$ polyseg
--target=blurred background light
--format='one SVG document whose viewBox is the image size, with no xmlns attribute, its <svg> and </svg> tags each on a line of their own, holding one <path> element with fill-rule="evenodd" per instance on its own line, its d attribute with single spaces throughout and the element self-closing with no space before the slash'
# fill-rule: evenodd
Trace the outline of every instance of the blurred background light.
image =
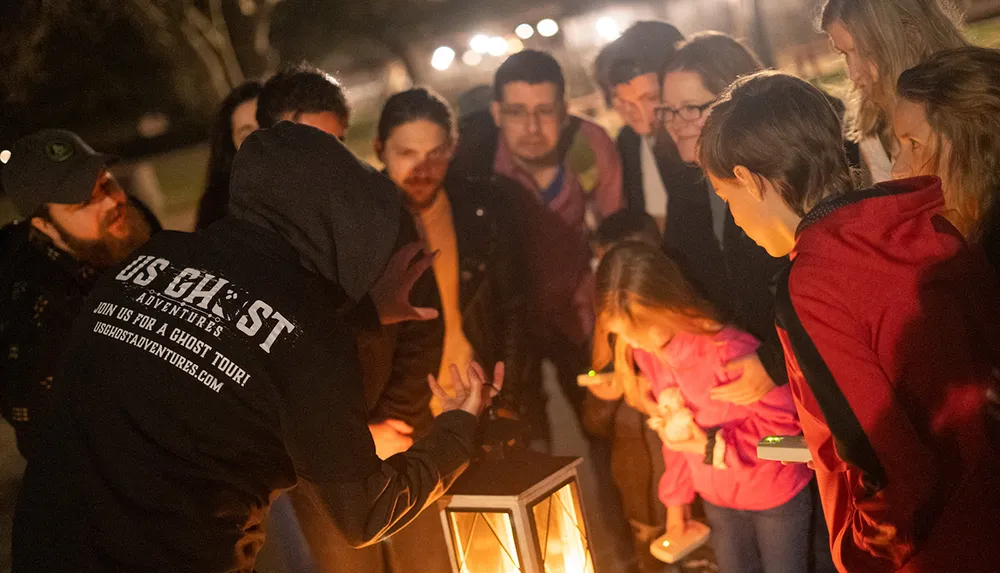
<svg viewBox="0 0 1000 573">
<path fill-rule="evenodd" d="M 531 25 L 526 23 L 522 23 L 516 27 L 515 32 L 518 37 L 523 40 L 531 38 L 534 34 L 534 29 Z"/>
<path fill-rule="evenodd" d="M 506 40 L 508 53 L 512 54 L 520 52 L 524 49 L 524 45 L 522 41 L 516 37 L 508 37 Z"/>
<path fill-rule="evenodd" d="M 616 19 L 610 16 L 602 16 L 595 21 L 596 29 L 599 36 L 608 42 L 616 40 L 621 34 L 621 29 L 619 24 Z"/>
<path fill-rule="evenodd" d="M 480 54 L 484 54 L 489 51 L 490 41 L 490 37 L 484 34 L 475 34 L 470 41 L 470 48 L 474 51 Z"/>
<path fill-rule="evenodd" d="M 559 32 L 559 26 L 553 19 L 544 19 L 539 21 L 536 27 L 539 34 L 544 37 L 551 37 L 555 35 Z"/>
<path fill-rule="evenodd" d="M 477 66 L 481 63 L 483 58 L 481 54 L 471 49 L 463 53 L 462 57 L 462 61 L 465 65 L 470 66 Z"/>
<path fill-rule="evenodd" d="M 495 57 L 500 57 L 506 54 L 508 50 L 508 45 L 507 40 L 502 37 L 496 36 L 489 39 L 488 54 Z"/>
<path fill-rule="evenodd" d="M 452 48 L 445 46 L 441 46 L 435 50 L 432 56 L 431 64 L 434 69 L 441 71 L 447 70 L 451 65 L 455 58 L 455 52 Z"/>
</svg>

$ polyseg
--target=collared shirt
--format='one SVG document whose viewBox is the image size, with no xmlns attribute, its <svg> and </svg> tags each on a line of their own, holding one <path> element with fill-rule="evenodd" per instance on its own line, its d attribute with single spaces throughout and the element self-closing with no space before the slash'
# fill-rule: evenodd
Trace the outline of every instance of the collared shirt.
<svg viewBox="0 0 1000 573">
<path fill-rule="evenodd" d="M 55 375 L 74 321 L 87 295 L 93 287 L 98 274 L 94 268 L 73 258 L 70 254 L 58 248 L 43 234 L 32 227 L 30 221 L 21 221 L 0 229 L 0 252 L 4 261 L 0 273 L 0 393 L 0 414 L 14 426 L 20 454 L 30 460 L 39 447 L 39 431 L 50 406 L 52 388 L 58 383 Z"/>
</svg>

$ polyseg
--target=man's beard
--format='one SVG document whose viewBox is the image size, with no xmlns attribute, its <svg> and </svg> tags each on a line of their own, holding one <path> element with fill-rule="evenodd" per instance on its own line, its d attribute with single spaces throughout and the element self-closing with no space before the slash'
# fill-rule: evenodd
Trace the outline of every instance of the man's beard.
<svg viewBox="0 0 1000 573">
<path fill-rule="evenodd" d="M 110 211 L 102 218 L 99 228 L 100 238 L 95 240 L 85 240 L 71 235 L 56 221 L 50 221 L 76 259 L 98 269 L 108 268 L 123 260 L 150 238 L 150 228 L 143 215 L 131 204 L 126 203 L 117 209 Z M 117 237 L 108 230 L 120 215 L 124 217 L 124 223 L 128 231 L 124 237 Z"/>
<path fill-rule="evenodd" d="M 443 181 L 436 179 L 417 177 L 407 178 L 403 185 L 405 202 L 410 209 L 418 211 L 426 209 L 432 205 L 437 198 L 443 187 Z M 421 193 L 411 193 L 406 190 L 415 188 L 420 189 Z M 433 191 L 426 191 L 431 188 Z"/>
<path fill-rule="evenodd" d="M 540 169 L 560 164 L 558 145 L 557 148 L 538 156 L 526 156 L 519 154 L 514 150 L 513 154 L 521 164 L 530 169 Z"/>
</svg>

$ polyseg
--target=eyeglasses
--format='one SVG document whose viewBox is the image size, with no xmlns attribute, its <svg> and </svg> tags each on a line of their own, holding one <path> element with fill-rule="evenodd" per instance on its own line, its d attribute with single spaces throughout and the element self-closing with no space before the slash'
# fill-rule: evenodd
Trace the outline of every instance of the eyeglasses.
<svg viewBox="0 0 1000 573">
<path fill-rule="evenodd" d="M 561 106 L 557 104 L 552 106 L 547 105 L 539 106 L 533 110 L 529 110 L 523 106 L 501 106 L 501 113 L 509 122 L 523 124 L 528 122 L 529 118 L 533 117 L 540 123 L 552 123 L 560 121 L 561 111 Z"/>
<path fill-rule="evenodd" d="M 677 108 L 673 108 L 666 106 L 660 106 L 655 109 L 657 120 L 663 125 L 673 122 L 677 118 L 686 121 L 695 121 L 701 118 L 704 114 L 715 102 L 715 99 L 700 105 L 688 105 Z"/>
</svg>

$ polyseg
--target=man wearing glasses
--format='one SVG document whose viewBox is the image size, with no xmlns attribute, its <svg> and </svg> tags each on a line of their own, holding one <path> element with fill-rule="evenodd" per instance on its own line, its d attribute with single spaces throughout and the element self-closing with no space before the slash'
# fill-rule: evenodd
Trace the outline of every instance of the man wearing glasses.
<svg viewBox="0 0 1000 573">
<path fill-rule="evenodd" d="M 532 320 L 538 364 L 544 358 L 550 359 L 558 370 L 560 385 L 578 415 L 586 392 L 576 385 L 576 377 L 588 364 L 587 344 L 593 328 L 592 304 L 593 286 L 588 235 L 602 219 L 623 207 L 621 165 L 613 143 L 601 126 L 569 114 L 565 98 L 565 82 L 560 66 L 551 55 L 527 49 L 508 58 L 496 72 L 491 112 L 500 132 L 493 168 L 496 173 L 517 181 L 528 192 L 523 211 L 524 246 L 532 279 L 535 320 Z M 535 394 L 533 419 L 529 420 L 535 438 L 548 438 L 541 382 L 531 385 Z"/>
<path fill-rule="evenodd" d="M 663 70 L 676 51 L 675 46 L 684 40 L 683 35 L 669 23 L 658 21 L 644 21 L 637 23 L 624 32 L 621 37 L 605 47 L 595 60 L 595 76 L 604 93 L 608 105 L 614 109 L 625 124 L 618 135 L 617 144 L 623 168 L 623 186 L 628 208 L 640 212 L 644 211 L 655 218 L 662 233 L 664 227 L 669 193 L 668 185 L 677 178 L 674 170 L 684 170 L 684 164 L 679 161 L 673 144 L 656 120 L 656 109 L 660 104 L 660 90 Z"/>
</svg>

